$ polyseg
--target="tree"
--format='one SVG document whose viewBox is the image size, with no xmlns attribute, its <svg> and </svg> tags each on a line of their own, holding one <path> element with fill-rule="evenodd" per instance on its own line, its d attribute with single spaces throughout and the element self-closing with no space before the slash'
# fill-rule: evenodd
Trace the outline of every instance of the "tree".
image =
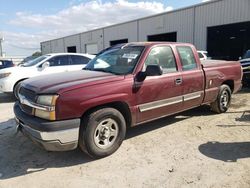
<svg viewBox="0 0 250 188">
<path fill-rule="evenodd" d="M 32 57 L 38 57 L 42 55 L 43 54 L 39 51 L 38 51 L 34 53 L 33 52 Z"/>
</svg>

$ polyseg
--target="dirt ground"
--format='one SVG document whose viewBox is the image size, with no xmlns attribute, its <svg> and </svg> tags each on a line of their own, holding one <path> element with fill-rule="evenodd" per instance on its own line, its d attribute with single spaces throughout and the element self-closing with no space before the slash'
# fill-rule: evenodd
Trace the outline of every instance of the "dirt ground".
<svg viewBox="0 0 250 188">
<path fill-rule="evenodd" d="M 130 129 L 127 134 L 127 137 L 118 151 L 110 157 L 98 160 L 93 160 L 79 150 L 67 152 L 48 152 L 41 149 L 34 145 L 26 138 L 21 134 L 15 135 L 15 126 L 12 109 L 13 105 L 13 99 L 0 93 L 0 188 L 15 187 L 114 187 L 189 187 L 250 188 L 250 89 L 245 89 L 234 96 L 230 110 L 224 114 L 217 115 L 210 112 L 209 107 L 201 107 L 177 115 L 162 119 Z"/>
</svg>

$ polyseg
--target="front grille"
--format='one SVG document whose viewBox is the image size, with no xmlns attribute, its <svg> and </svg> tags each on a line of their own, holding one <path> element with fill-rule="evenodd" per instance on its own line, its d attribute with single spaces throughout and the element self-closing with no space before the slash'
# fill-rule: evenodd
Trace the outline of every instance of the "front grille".
<svg viewBox="0 0 250 188">
<path fill-rule="evenodd" d="M 21 110 L 26 113 L 30 115 L 33 115 L 33 108 L 23 104 L 20 104 Z"/>
<path fill-rule="evenodd" d="M 21 87 L 19 91 L 19 94 L 24 97 L 28 100 L 32 102 L 36 102 L 36 96 L 35 92 L 32 91 L 23 87 Z M 21 110 L 27 114 L 32 115 L 33 115 L 33 108 L 24 104 L 22 104 L 20 103 Z"/>
<path fill-rule="evenodd" d="M 21 87 L 19 93 L 23 96 L 28 100 L 33 101 L 31 102 L 36 102 L 36 93 L 30 90 L 23 87 Z"/>
</svg>

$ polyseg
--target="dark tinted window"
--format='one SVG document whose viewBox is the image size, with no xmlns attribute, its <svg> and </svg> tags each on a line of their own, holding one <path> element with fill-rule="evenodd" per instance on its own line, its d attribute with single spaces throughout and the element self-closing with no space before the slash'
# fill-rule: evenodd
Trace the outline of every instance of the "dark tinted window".
<svg viewBox="0 0 250 188">
<path fill-rule="evenodd" d="M 28 67 L 33 66 L 39 63 L 49 57 L 49 55 L 44 55 L 39 57 L 38 57 L 34 59 L 24 63 L 23 65 L 24 67 Z"/>
<path fill-rule="evenodd" d="M 54 57 L 48 60 L 50 64 L 50 66 L 64 66 L 69 65 L 69 60 L 68 56 L 57 56 L 55 57 Z"/>
<path fill-rule="evenodd" d="M 145 65 L 144 70 L 145 70 L 147 65 L 159 65 L 162 67 L 164 75 L 166 73 L 176 72 L 177 70 L 175 58 L 171 49 L 169 46 L 159 46 L 161 47 L 156 47 L 151 50 L 145 62 Z"/>
<path fill-rule="evenodd" d="M 203 54 L 199 52 L 198 51 L 199 58 L 204 58 Z"/>
<path fill-rule="evenodd" d="M 88 58 L 83 56 L 79 56 L 73 55 L 72 54 L 70 64 L 73 65 L 77 65 L 86 64 L 91 60 Z"/>
<path fill-rule="evenodd" d="M 0 60 L 0 66 L 3 67 L 9 67 L 13 66 L 13 62 L 9 60 Z"/>
<path fill-rule="evenodd" d="M 197 67 L 196 60 L 195 60 L 193 52 L 191 48 L 186 46 L 182 46 L 184 47 L 177 47 L 177 48 L 180 58 L 182 66 L 182 68 L 184 71 L 196 69 Z"/>
</svg>

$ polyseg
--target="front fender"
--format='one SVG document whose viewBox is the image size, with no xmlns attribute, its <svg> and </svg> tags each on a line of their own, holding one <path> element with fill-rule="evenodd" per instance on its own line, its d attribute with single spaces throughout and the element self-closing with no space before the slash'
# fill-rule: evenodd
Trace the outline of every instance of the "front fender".
<svg viewBox="0 0 250 188">
<path fill-rule="evenodd" d="M 115 94 L 104 96 L 97 97 L 86 101 L 81 102 L 80 105 L 82 108 L 82 114 L 86 112 L 88 110 L 94 107 L 103 105 L 114 102 L 123 102 L 128 103 L 127 101 L 128 99 L 128 94 L 124 93 L 120 93 L 122 94 Z M 127 105 L 131 106 L 129 104 Z"/>
</svg>

